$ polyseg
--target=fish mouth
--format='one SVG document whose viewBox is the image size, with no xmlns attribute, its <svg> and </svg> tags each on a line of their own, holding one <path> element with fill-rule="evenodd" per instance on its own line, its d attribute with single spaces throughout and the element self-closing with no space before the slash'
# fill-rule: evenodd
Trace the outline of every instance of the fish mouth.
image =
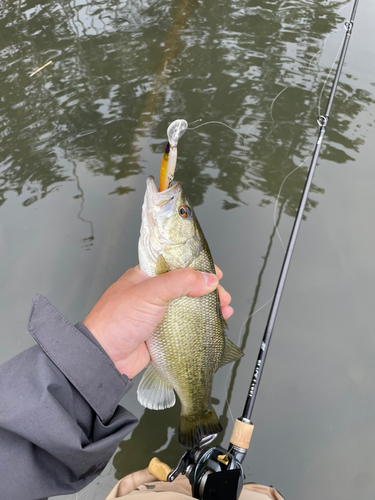
<svg viewBox="0 0 375 500">
<path fill-rule="evenodd" d="M 147 201 L 150 207 L 152 204 L 159 205 L 163 205 L 167 203 L 171 200 L 176 196 L 182 192 L 182 189 L 178 181 L 167 189 L 160 192 L 159 191 L 156 184 L 153 176 L 149 176 L 147 179 L 146 189 L 147 197 Z"/>
<path fill-rule="evenodd" d="M 149 176 L 147 179 L 145 201 L 145 207 L 147 211 L 147 216 L 151 225 L 156 222 L 156 219 L 169 218 L 174 212 L 178 198 L 179 198 L 182 192 L 181 185 L 177 182 L 169 188 L 160 192 L 159 191 L 153 176 Z"/>
</svg>

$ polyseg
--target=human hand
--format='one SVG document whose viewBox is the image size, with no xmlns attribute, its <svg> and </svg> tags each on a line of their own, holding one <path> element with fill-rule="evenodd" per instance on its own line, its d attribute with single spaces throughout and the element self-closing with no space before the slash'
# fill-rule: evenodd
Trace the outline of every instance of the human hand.
<svg viewBox="0 0 375 500">
<path fill-rule="evenodd" d="M 130 269 L 106 291 L 83 322 L 102 346 L 120 372 L 132 378 L 142 370 L 150 361 L 150 356 L 145 342 L 163 318 L 167 303 L 175 299 L 184 296 L 198 297 L 209 293 L 217 288 L 222 312 L 224 319 L 228 319 L 233 313 L 233 309 L 229 305 L 231 297 L 218 282 L 224 274 L 216 266 L 216 274 L 202 273 L 188 268 L 176 270 L 154 277 L 150 277 L 145 274 L 137 266 Z"/>
</svg>

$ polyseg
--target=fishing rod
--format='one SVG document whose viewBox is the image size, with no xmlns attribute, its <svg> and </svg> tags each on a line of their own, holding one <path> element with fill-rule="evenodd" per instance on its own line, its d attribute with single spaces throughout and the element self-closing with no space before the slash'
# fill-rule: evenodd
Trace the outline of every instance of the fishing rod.
<svg viewBox="0 0 375 500">
<path fill-rule="evenodd" d="M 346 31 L 341 52 L 324 115 L 319 116 L 318 123 L 320 128 L 313 155 L 297 212 L 285 255 L 275 292 L 266 327 L 249 391 L 249 392 L 241 419 L 250 420 L 253 409 L 271 338 L 275 321 L 291 260 L 307 199 L 326 130 L 333 101 L 337 88 L 344 61 L 352 32 L 356 12 L 359 0 L 355 0 L 350 19 L 344 25 Z"/>
<path fill-rule="evenodd" d="M 273 300 L 255 367 L 242 416 L 236 420 L 230 440 L 230 444 L 227 450 L 221 447 L 206 447 L 216 436 L 209 436 L 202 440 L 198 449 L 187 450 L 174 470 L 166 469 L 162 463 L 155 458 L 150 462 L 149 471 L 161 479 L 164 473 L 164 480 L 171 482 L 181 473 L 188 477 L 192 488 L 193 497 L 204 500 L 237 500 L 242 490 L 244 477 L 241 465 L 249 447 L 254 426 L 251 420 L 253 409 L 265 363 L 280 302 L 302 218 L 329 118 L 332 106 L 353 28 L 356 13 L 359 0 L 355 0 L 349 21 L 344 24 L 346 30 L 339 59 L 324 114 L 318 117 L 319 132 L 315 147 L 287 248 L 274 295 Z M 156 469 L 150 470 L 150 466 L 154 462 Z M 157 466 L 161 472 L 158 476 Z"/>
</svg>

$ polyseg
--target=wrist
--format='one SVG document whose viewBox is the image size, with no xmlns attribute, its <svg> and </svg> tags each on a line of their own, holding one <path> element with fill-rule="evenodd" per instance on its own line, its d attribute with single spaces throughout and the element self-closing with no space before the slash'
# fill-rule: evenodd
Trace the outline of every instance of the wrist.
<svg viewBox="0 0 375 500">
<path fill-rule="evenodd" d="M 131 379 L 143 370 L 147 366 L 150 361 L 150 356 L 146 344 L 144 343 L 135 347 L 130 351 L 124 352 L 121 348 L 122 340 L 120 337 L 115 341 L 109 341 L 109 334 L 99 327 L 87 317 L 82 323 L 86 326 L 108 356 L 116 368 L 122 375 L 125 374 L 130 379 Z"/>
</svg>

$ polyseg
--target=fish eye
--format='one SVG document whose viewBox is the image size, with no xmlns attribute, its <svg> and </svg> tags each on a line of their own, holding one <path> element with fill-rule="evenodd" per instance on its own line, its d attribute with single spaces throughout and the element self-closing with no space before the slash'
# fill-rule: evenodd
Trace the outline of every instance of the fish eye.
<svg viewBox="0 0 375 500">
<path fill-rule="evenodd" d="M 190 207 L 187 205 L 182 205 L 179 209 L 179 215 L 184 218 L 188 218 L 192 215 L 192 211 Z"/>
</svg>

